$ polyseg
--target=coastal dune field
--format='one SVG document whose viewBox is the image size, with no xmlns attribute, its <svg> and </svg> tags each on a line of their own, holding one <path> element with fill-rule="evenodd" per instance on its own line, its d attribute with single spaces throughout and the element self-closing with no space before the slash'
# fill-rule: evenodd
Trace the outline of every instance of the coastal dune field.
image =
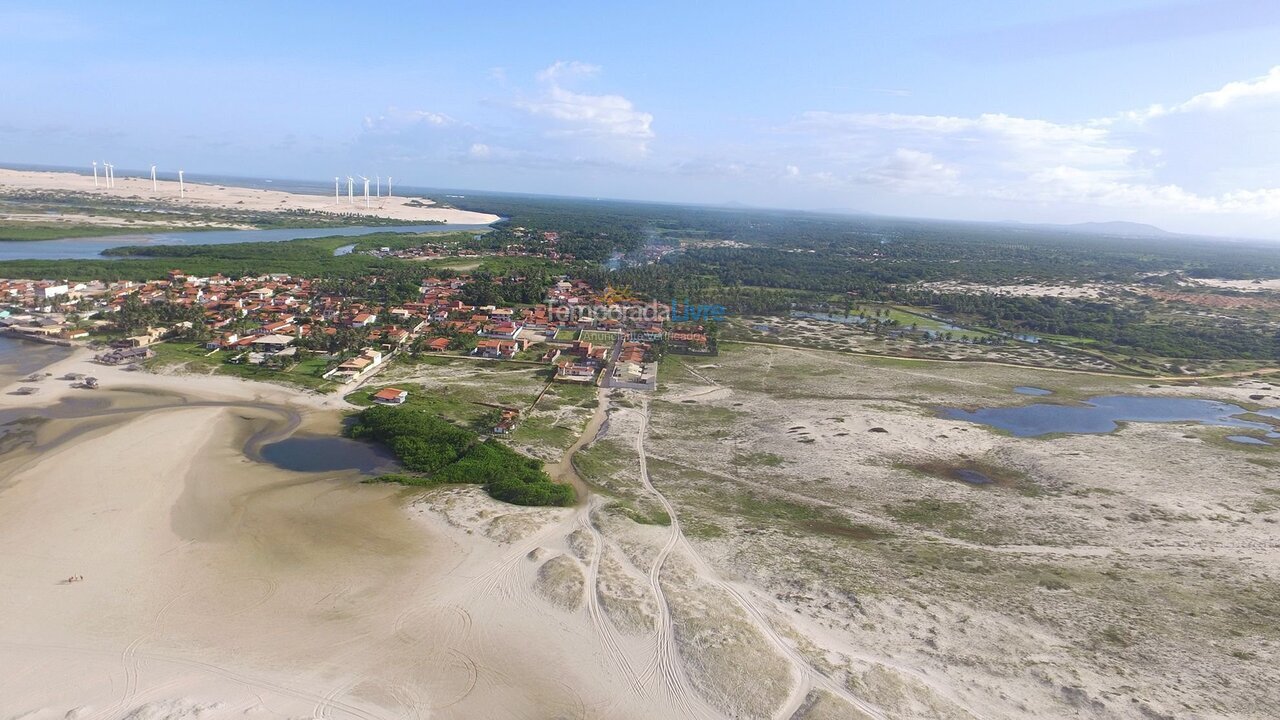
<svg viewBox="0 0 1280 720">
<path fill-rule="evenodd" d="M 150 178 L 117 176 L 114 189 L 107 189 L 102 181 L 95 187 L 93 177 L 70 172 L 25 171 L 0 168 L 0 190 L 77 192 L 94 194 L 109 198 L 148 202 L 178 203 L 195 208 L 276 212 L 298 211 L 332 213 L 403 220 L 407 223 L 441 221 L 453 224 L 490 224 L 500 219 L 496 215 L 433 206 L 432 200 L 409 197 L 370 197 L 370 207 L 365 206 L 362 187 L 356 194 L 355 203 L 348 203 L 344 184 L 340 203 L 335 203 L 332 195 L 314 195 L 201 183 L 196 175 L 185 181 L 185 197 L 180 198 L 179 182 L 158 180 L 154 191 Z M 14 216 L 18 220 L 49 220 L 40 216 Z"/>
<path fill-rule="evenodd" d="M 938 415 L 937 407 L 1022 404 L 1013 386 L 1048 387 L 1063 404 L 1101 393 L 1280 400 L 1264 378 L 1228 379 L 1214 386 L 1146 385 L 1129 379 L 1021 369 L 851 358 L 837 353 L 782 348 L 748 351 L 727 346 L 715 360 L 666 359 L 658 392 L 600 391 L 591 417 L 572 413 L 579 437 L 548 471 L 583 491 L 573 508 L 521 508 L 493 501 L 477 486 L 416 489 L 365 483 L 356 471 L 294 472 L 260 461 L 257 447 L 293 435 L 336 436 L 349 405 L 341 398 L 223 376 L 123 370 L 93 365 L 86 350 L 54 351 L 24 362 L 23 373 L 47 360 L 39 392 L 24 396 L 12 360 L 0 391 L 0 718 L 178 720 L 201 718 L 757 718 L 763 720 L 1073 717 L 1115 718 L 1210 717 L 1265 717 L 1273 704 L 1277 547 L 1273 448 L 1227 443 L 1229 429 L 1192 424 L 1133 424 L 1110 434 L 1019 439 Z M 479 366 L 423 363 L 393 378 L 447 397 L 460 382 L 487 376 Z M 103 389 L 78 391 L 60 377 L 70 372 L 95 374 Z M 1147 659 L 1142 671 L 1111 672 L 1138 655 Z M 971 486 L 957 470 L 985 473 L 990 483 Z"/>
</svg>

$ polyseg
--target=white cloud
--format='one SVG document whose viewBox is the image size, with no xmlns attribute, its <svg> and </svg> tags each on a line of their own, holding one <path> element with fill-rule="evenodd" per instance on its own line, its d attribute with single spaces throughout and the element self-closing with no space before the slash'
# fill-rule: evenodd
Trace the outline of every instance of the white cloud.
<svg viewBox="0 0 1280 720">
<path fill-rule="evenodd" d="M 456 120 L 444 113 L 425 110 L 404 110 L 393 106 L 376 116 L 365 116 L 363 123 L 366 130 L 377 132 L 399 131 L 412 126 L 423 125 L 438 127 L 443 127 L 457 124 Z"/>
<path fill-rule="evenodd" d="M 1267 218 L 1280 217 L 1280 188 L 1229 191 L 1218 195 L 1204 195 L 1191 192 L 1176 184 L 1133 183 L 1069 167 L 1056 167 L 1037 173 L 1030 178 L 1035 187 L 1002 195 L 1008 199 L 1029 199 L 1088 204 L 1112 208 L 1145 208 L 1169 212 L 1217 215 L 1231 213 L 1243 213 Z M 996 197 L 1001 197 L 1002 193 L 992 193 Z"/>
<path fill-rule="evenodd" d="M 561 60 L 538 72 L 536 77 L 539 82 L 548 83 L 555 83 L 562 80 L 573 78 L 589 77 L 597 75 L 601 72 L 601 66 L 575 61 L 565 61 Z"/>
<path fill-rule="evenodd" d="M 971 118 L 951 116 L 884 114 L 838 114 L 822 112 L 809 112 L 802 115 L 797 125 L 802 130 L 817 131 L 850 138 L 878 139 L 888 135 L 914 138 L 918 142 L 942 145 L 947 144 L 969 143 L 985 145 L 987 155 L 998 149 L 1008 155 L 1014 155 L 1030 164 L 1051 157 L 1089 164 L 1123 163 L 1132 151 L 1109 145 L 1108 130 L 1083 124 L 1060 124 L 1042 120 L 1016 117 L 1003 114 L 984 114 Z"/>
<path fill-rule="evenodd" d="M 592 134 L 647 139 L 654 136 L 651 126 L 654 117 L 648 113 L 637 111 L 629 100 L 619 95 L 594 95 L 578 93 L 553 85 L 544 97 L 523 103 L 522 107 L 534 114 L 561 121 L 562 125 L 558 132 L 569 134 Z"/>
<path fill-rule="evenodd" d="M 1280 96 L 1280 66 L 1272 68 L 1267 75 L 1245 81 L 1231 82 L 1216 90 L 1199 94 L 1185 102 L 1173 107 L 1169 112 L 1191 112 L 1203 110 L 1221 110 L 1246 100 L 1260 98 L 1272 98 Z"/>
<path fill-rule="evenodd" d="M 529 169 L 635 166 L 648 155 L 648 143 L 654 136 L 651 114 L 638 110 L 629 99 L 619 94 L 586 92 L 571 85 L 600 74 L 600 67 L 576 61 L 558 61 L 536 74 L 536 82 L 522 92 L 512 89 L 509 98 L 489 101 L 482 121 L 472 122 L 438 108 L 408 110 L 393 106 L 363 118 L 363 129 L 354 146 L 354 153 L 375 158 L 395 158 L 401 161 L 499 165 Z M 492 68 L 489 75 L 501 85 L 511 81 L 501 68 Z"/>
<path fill-rule="evenodd" d="M 1198 94 L 1183 102 L 1172 105 L 1154 104 L 1140 110 L 1124 111 L 1115 117 L 1099 119 L 1093 122 L 1105 127 L 1121 122 L 1142 124 L 1150 120 L 1176 114 L 1201 112 L 1222 111 L 1249 101 L 1280 99 L 1280 66 L 1275 66 L 1265 75 L 1242 81 L 1229 82 L 1218 89 Z"/>
<path fill-rule="evenodd" d="M 863 182 L 884 186 L 899 191 L 915 193 L 952 194 L 958 189 L 957 180 L 960 174 L 959 169 L 940 161 L 930 153 L 904 148 L 898 148 L 880 164 L 871 167 L 859 178 Z"/>
<path fill-rule="evenodd" d="M 919 208 L 958 207 L 978 215 L 982 208 L 997 208 L 1001 217 L 1019 215 L 1006 209 L 1024 204 L 1024 218 L 1061 208 L 1096 217 L 1197 217 L 1203 229 L 1226 221 L 1260 224 L 1280 215 L 1280 135 L 1271 129 L 1280 123 L 1280 69 L 1175 101 L 1103 117 L 1062 120 L 989 112 L 970 115 L 810 111 L 772 130 L 716 139 L 684 139 L 684 152 L 652 150 L 655 118 L 623 94 L 591 89 L 605 78 L 600 66 L 562 59 L 544 68 L 520 91 L 512 79 L 509 98 L 493 102 L 482 123 L 472 123 L 441 109 L 388 110 L 365 119 L 364 143 L 401 156 L 506 166 L 540 172 L 609 168 L 649 174 L 647 182 L 721 183 L 725 194 L 743 191 L 767 198 L 789 193 L 812 204 L 882 202 L 900 210 L 917 206 L 909 198 L 928 195 L 937 199 Z"/>
<path fill-rule="evenodd" d="M 533 116 L 549 121 L 543 135 L 552 138 L 582 138 L 598 140 L 602 143 L 590 148 L 578 148 L 579 151 L 604 152 L 648 153 L 647 141 L 654 137 L 652 114 L 638 110 L 628 98 L 615 94 L 593 94 L 576 91 L 565 86 L 566 82 L 600 74 L 600 67 L 575 61 L 559 61 L 536 74 L 540 87 L 536 95 L 517 102 L 516 106 Z"/>
<path fill-rule="evenodd" d="M 812 169 L 805 177 L 814 178 L 825 172 L 849 182 L 874 185 L 902 194 L 941 194 L 1033 203 L 1068 203 L 1110 208 L 1154 209 L 1169 214 L 1244 214 L 1267 218 L 1280 217 L 1280 188 L 1268 187 L 1280 173 L 1280 144 L 1268 130 L 1280 116 L 1280 70 L 1279 66 L 1263 76 L 1226 85 L 1178 103 L 1070 123 L 996 113 L 961 116 L 916 114 L 806 112 L 782 130 L 781 137 L 794 140 L 781 152 Z"/>
</svg>

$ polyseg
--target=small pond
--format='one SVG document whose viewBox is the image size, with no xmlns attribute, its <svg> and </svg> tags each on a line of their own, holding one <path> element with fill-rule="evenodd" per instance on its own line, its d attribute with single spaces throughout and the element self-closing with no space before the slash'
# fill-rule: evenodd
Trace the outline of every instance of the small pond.
<svg viewBox="0 0 1280 720">
<path fill-rule="evenodd" d="M 1046 396 L 1054 394 L 1051 390 L 1029 386 L 1018 386 L 1013 388 L 1013 392 L 1024 395 L 1035 396 Z"/>
<path fill-rule="evenodd" d="M 1124 396 L 1093 397 L 1078 406 L 1042 403 L 1014 407 L 984 408 L 972 411 L 955 408 L 942 408 L 942 415 L 949 419 L 970 421 L 999 428 L 1019 437 L 1031 437 L 1055 433 L 1107 433 L 1115 430 L 1120 422 L 1197 422 L 1202 424 L 1264 431 L 1268 437 L 1280 438 L 1280 432 L 1267 423 L 1250 421 L 1236 417 L 1250 411 L 1233 404 L 1201 399 Z M 1280 409 L 1268 409 L 1255 414 L 1280 418 Z"/>
<path fill-rule="evenodd" d="M 984 485 L 994 483 L 993 479 L 985 474 L 976 470 L 964 468 L 957 468 L 951 471 L 950 475 L 956 479 L 965 483 L 973 485 Z"/>
<path fill-rule="evenodd" d="M 303 472 L 329 472 L 353 470 L 368 474 L 397 469 L 397 464 L 390 452 L 374 444 L 341 437 L 294 436 L 282 441 L 263 445 L 258 453 L 263 461 L 288 470 Z"/>
<path fill-rule="evenodd" d="M 1271 443 L 1261 439 L 1250 436 L 1236 435 L 1230 435 L 1225 438 L 1230 441 L 1242 444 L 1257 445 L 1273 445 Z"/>
</svg>

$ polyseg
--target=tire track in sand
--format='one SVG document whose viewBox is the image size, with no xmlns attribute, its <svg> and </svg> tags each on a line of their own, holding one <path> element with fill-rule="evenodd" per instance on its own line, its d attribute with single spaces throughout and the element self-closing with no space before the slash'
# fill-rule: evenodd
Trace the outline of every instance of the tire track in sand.
<svg viewBox="0 0 1280 720">
<path fill-rule="evenodd" d="M 579 525 L 588 531 L 593 540 L 593 548 L 586 571 L 587 608 L 592 626 L 610 658 L 619 668 L 633 691 L 645 695 L 637 674 L 621 644 L 619 633 L 600 605 L 598 591 L 599 569 L 605 548 L 604 536 L 595 525 L 592 515 L 602 502 L 599 496 L 593 494 L 579 511 L 578 516 Z"/>
<path fill-rule="evenodd" d="M 641 480 L 644 486 L 657 497 L 670 517 L 670 528 L 667 538 L 651 566 L 648 575 L 649 582 L 657 607 L 656 638 L 656 656 L 639 681 L 645 683 L 656 674 L 659 687 L 663 689 L 677 709 L 686 717 L 716 718 L 724 715 L 710 706 L 692 685 L 684 671 L 676 645 L 672 615 L 660 581 L 661 573 L 667 558 L 684 537 L 674 509 L 664 496 L 656 491 L 649 479 L 644 444 L 648 426 L 648 404 L 646 399 L 641 409 L 641 425 L 636 437 L 636 447 Z"/>
<path fill-rule="evenodd" d="M 646 400 L 641 409 L 641 425 L 635 440 L 642 485 L 656 497 L 671 519 L 671 532 L 650 573 L 650 582 L 660 607 L 659 634 L 659 667 L 665 662 L 661 654 L 669 652 L 665 663 L 674 662 L 681 678 L 687 685 L 674 643 L 670 612 L 658 582 L 662 563 L 678 544 L 704 578 L 729 594 L 770 642 L 790 663 L 796 681 L 788 697 L 775 716 L 779 720 L 788 720 L 798 710 L 809 690 L 814 687 L 820 687 L 844 700 L 868 716 L 877 720 L 883 720 L 887 717 L 881 709 L 857 697 L 841 684 L 820 672 L 774 629 L 768 618 L 745 594 L 729 583 L 722 580 L 690 544 L 680 528 L 677 512 L 672 503 L 654 486 L 648 473 L 644 439 L 647 434 L 649 419 L 649 406 Z M 703 379 L 718 386 L 714 381 L 699 375 Z M 670 651 L 663 649 L 669 643 Z"/>
</svg>

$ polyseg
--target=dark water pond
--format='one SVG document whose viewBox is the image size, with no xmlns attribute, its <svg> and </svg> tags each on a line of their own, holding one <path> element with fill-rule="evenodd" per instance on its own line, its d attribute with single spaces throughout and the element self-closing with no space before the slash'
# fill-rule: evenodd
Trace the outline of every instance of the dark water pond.
<svg viewBox="0 0 1280 720">
<path fill-rule="evenodd" d="M 353 470 L 368 474 L 397 469 L 397 463 L 389 452 L 377 445 L 340 437 L 320 437 L 294 436 L 279 442 L 263 445 L 258 452 L 262 460 L 287 470 L 306 472 L 328 472 Z"/>
<path fill-rule="evenodd" d="M 956 479 L 972 485 L 984 485 L 994 482 L 992 478 L 981 472 L 975 470 L 962 468 L 958 468 L 951 471 L 951 475 Z"/>
<path fill-rule="evenodd" d="M 1030 437 L 1056 433 L 1106 433 L 1115 430 L 1120 422 L 1197 422 L 1202 424 L 1264 431 L 1271 437 L 1280 438 L 1274 427 L 1266 423 L 1249 421 L 1236 417 L 1249 411 L 1234 404 L 1199 399 L 1122 396 L 1093 397 L 1081 405 L 1064 405 L 1041 403 L 1016 407 L 986 408 L 971 411 L 955 408 L 944 408 L 941 413 L 947 418 L 979 423 L 1002 429 L 1020 437 Z M 1280 419 L 1280 409 L 1270 409 L 1256 413 Z"/>
<path fill-rule="evenodd" d="M 1249 436 L 1235 435 L 1230 435 L 1225 438 L 1230 441 L 1242 444 L 1259 445 L 1271 445 L 1273 444 L 1261 439 Z"/>
<path fill-rule="evenodd" d="M 1054 394 L 1051 390 L 1029 386 L 1018 386 L 1013 388 L 1014 392 L 1019 394 L 1033 396 L 1046 396 Z"/>
</svg>

